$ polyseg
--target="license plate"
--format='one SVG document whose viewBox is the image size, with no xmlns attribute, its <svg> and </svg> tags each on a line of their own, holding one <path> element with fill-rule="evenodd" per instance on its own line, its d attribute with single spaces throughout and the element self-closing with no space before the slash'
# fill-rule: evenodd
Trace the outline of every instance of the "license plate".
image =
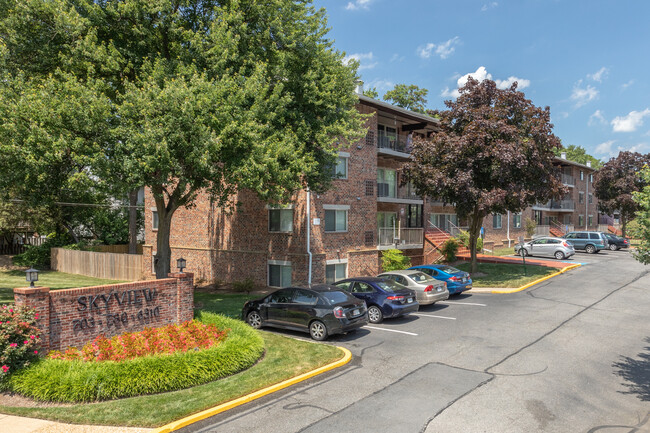
<svg viewBox="0 0 650 433">
<path fill-rule="evenodd" d="M 413 298 L 407 298 L 407 303 L 412 303 L 413 302 Z"/>
<path fill-rule="evenodd" d="M 360 310 L 359 309 L 355 309 L 354 311 L 353 309 L 352 315 L 354 316 L 358 316 L 360 314 Z"/>
<path fill-rule="evenodd" d="M 442 292 L 443 290 L 443 288 L 442 287 L 438 287 L 437 290 L 437 292 Z"/>
<path fill-rule="evenodd" d="M 467 282 L 467 277 L 463 277 L 462 281 L 463 283 Z"/>
</svg>

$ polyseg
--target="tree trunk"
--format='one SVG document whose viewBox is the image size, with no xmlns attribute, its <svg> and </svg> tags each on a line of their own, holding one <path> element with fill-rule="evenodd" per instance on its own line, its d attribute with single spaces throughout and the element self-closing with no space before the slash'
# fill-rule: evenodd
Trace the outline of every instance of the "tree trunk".
<svg viewBox="0 0 650 433">
<path fill-rule="evenodd" d="M 137 224 L 137 204 L 138 188 L 129 193 L 129 254 L 137 254 L 137 233 L 138 229 Z"/>
<path fill-rule="evenodd" d="M 622 211 L 621 214 L 621 220 L 622 224 L 621 229 L 622 233 L 622 237 L 626 237 L 627 228 L 627 220 L 626 216 Z"/>
<path fill-rule="evenodd" d="M 469 246 L 471 259 L 470 266 L 470 273 L 473 274 L 478 272 L 477 249 L 477 240 L 480 234 L 480 229 L 482 225 L 482 218 L 479 212 L 475 211 L 469 218 Z"/>
</svg>

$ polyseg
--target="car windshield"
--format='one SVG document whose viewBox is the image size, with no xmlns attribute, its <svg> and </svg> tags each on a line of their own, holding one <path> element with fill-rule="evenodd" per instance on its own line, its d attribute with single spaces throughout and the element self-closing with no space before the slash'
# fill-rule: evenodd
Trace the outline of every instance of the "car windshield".
<svg viewBox="0 0 650 433">
<path fill-rule="evenodd" d="M 434 278 L 421 272 L 411 274 L 407 276 L 417 283 L 422 283 L 430 281 L 434 281 Z"/>
<path fill-rule="evenodd" d="M 349 296 L 345 293 L 340 291 L 324 291 L 326 292 L 321 292 L 321 294 L 328 302 L 331 305 L 343 302 L 349 300 Z"/>
<path fill-rule="evenodd" d="M 394 281 L 390 280 L 386 280 L 386 281 L 377 282 L 376 285 L 385 291 L 390 292 L 394 292 L 402 290 L 406 288 L 406 287 Z"/>
<path fill-rule="evenodd" d="M 449 266 L 440 266 L 442 267 L 438 267 L 438 270 L 445 273 L 452 274 L 456 273 L 461 272 L 459 269 Z"/>
</svg>

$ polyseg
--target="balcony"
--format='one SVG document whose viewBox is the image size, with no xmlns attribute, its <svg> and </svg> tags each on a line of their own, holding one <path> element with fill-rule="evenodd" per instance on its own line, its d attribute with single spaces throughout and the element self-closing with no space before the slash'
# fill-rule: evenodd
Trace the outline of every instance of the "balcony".
<svg viewBox="0 0 650 433">
<path fill-rule="evenodd" d="M 390 184 L 378 182 L 377 185 L 377 202 L 410 204 L 423 204 L 423 199 L 417 195 L 414 189 L 410 184 L 402 187 L 392 188 Z"/>
<path fill-rule="evenodd" d="M 564 185 L 571 187 L 574 187 L 575 185 L 575 180 L 573 176 L 566 174 L 562 173 L 561 175 L 561 179 Z"/>
<path fill-rule="evenodd" d="M 537 210 L 555 211 L 562 212 L 573 212 L 575 208 L 575 202 L 572 200 L 566 199 L 564 200 L 550 200 L 545 203 L 538 203 L 533 206 L 533 210 Z"/>
<path fill-rule="evenodd" d="M 423 248 L 423 228 L 378 228 L 378 249 L 382 250 L 394 248 L 399 249 L 412 249 Z"/>
<path fill-rule="evenodd" d="M 378 131 L 377 143 L 378 153 L 383 154 L 400 157 L 401 158 L 410 158 L 411 146 L 409 142 L 409 137 L 405 135 L 393 134 L 387 133 L 383 131 Z"/>
</svg>

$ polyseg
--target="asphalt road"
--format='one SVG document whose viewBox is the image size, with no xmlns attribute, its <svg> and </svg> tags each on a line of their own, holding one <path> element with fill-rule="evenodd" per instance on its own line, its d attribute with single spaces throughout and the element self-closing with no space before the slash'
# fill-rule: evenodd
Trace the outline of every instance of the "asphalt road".
<svg viewBox="0 0 650 433">
<path fill-rule="evenodd" d="M 463 295 L 433 306 L 422 307 L 417 314 L 367 327 L 350 334 L 331 338 L 328 343 L 347 347 L 355 358 L 346 366 L 186 428 L 185 432 L 480 432 L 584 432 L 595 433 L 650 432 L 650 269 L 635 262 L 629 252 L 608 252 L 595 255 L 578 254 L 573 261 L 583 263 L 582 267 L 515 294 L 503 295 L 481 294 Z"/>
</svg>

